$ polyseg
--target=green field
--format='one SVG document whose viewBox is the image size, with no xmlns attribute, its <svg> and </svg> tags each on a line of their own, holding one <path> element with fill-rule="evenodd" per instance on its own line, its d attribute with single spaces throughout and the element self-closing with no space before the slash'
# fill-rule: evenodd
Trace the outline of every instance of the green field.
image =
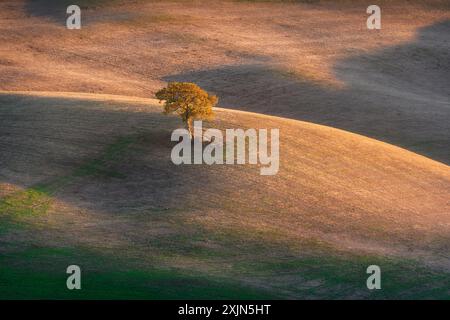
<svg viewBox="0 0 450 320">
<path fill-rule="evenodd" d="M 131 101 L 60 97 L 32 95 L 2 95 L 3 126 L 11 134 L 3 136 L 3 143 L 15 144 L 1 155 L 9 166 L 3 167 L 4 177 L 11 171 L 20 171 L 21 184 L 5 178 L 0 187 L 0 299 L 265 299 L 352 299 L 449 299 L 450 273 L 445 269 L 447 236 L 439 228 L 421 220 L 405 221 L 403 207 L 422 208 L 408 197 L 400 204 L 379 186 L 379 170 L 372 177 L 367 175 L 383 161 L 394 163 L 382 179 L 384 185 L 401 185 L 422 202 L 424 212 L 434 212 L 445 199 L 438 191 L 448 180 L 445 166 L 391 146 L 333 129 L 275 118 L 260 120 L 255 115 L 219 110 L 212 125 L 219 128 L 245 126 L 253 122 L 280 127 L 285 133 L 283 143 L 290 159 L 310 153 L 310 158 L 336 155 L 336 139 L 342 148 L 352 149 L 352 173 L 367 174 L 365 188 L 380 197 L 378 205 L 387 208 L 389 215 L 381 214 L 372 207 L 361 207 L 361 203 L 369 203 L 361 194 L 361 184 L 338 185 L 331 179 L 321 179 L 320 172 L 331 172 L 335 177 L 335 168 L 348 168 L 346 157 L 333 163 L 305 162 L 300 167 L 289 162 L 283 162 L 279 176 L 270 181 L 259 175 L 257 169 L 250 166 L 188 166 L 175 168 L 168 158 L 172 144 L 168 140 L 171 129 L 180 125 L 177 118 L 163 116 L 154 101 Z M 306 197 L 324 195 L 320 190 L 343 191 L 355 195 L 340 210 L 359 210 L 366 215 L 367 222 L 337 214 L 334 197 L 304 201 Z M 66 268 L 74 263 L 82 269 L 82 289 L 71 291 L 66 288 Z M 382 269 L 382 290 L 366 289 L 366 268 L 374 263 Z M 393 252 L 412 245 L 428 255 L 410 255 L 408 251 Z M 309 140 L 325 139 L 321 148 L 310 149 Z M 354 242 L 341 242 L 326 237 L 335 233 Z M 420 195 L 425 187 L 434 198 L 420 199 Z M 395 173 L 399 169 L 410 170 L 407 179 Z M 409 224 L 423 224 L 424 232 L 415 231 Z M 246 198 L 236 198 L 236 191 L 246 189 Z M 340 169 L 341 181 L 345 181 L 348 171 Z M 312 170 L 315 178 L 303 177 L 304 172 Z M 292 197 L 293 186 L 300 193 L 303 197 Z M 382 158 L 387 149 L 395 160 Z M 298 140 L 295 130 L 300 130 L 304 140 Z"/>
</svg>

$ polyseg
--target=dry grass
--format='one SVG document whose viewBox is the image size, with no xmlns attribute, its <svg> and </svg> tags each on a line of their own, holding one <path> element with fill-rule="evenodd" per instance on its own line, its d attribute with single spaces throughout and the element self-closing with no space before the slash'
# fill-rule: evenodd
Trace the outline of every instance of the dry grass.
<svg viewBox="0 0 450 320">
<path fill-rule="evenodd" d="M 381 32 L 365 29 L 366 2 L 331 1 L 307 3 L 286 2 L 168 1 L 101 2 L 83 6 L 83 30 L 71 31 L 65 30 L 65 3 L 50 0 L 22 1 L 3 1 L 0 5 L 0 39 L 4 45 L 0 54 L 1 90 L 65 91 L 118 94 L 149 97 L 167 81 L 174 80 L 192 81 L 220 95 L 222 106 L 298 119 L 331 126 L 358 133 L 406 148 L 449 164 L 448 132 L 449 70 L 448 26 L 449 12 L 445 7 L 422 1 L 387 1 L 383 3 L 383 26 Z"/>
<path fill-rule="evenodd" d="M 174 166 L 170 161 L 170 132 L 180 125 L 178 118 L 161 116 L 160 107 L 155 100 L 129 97 L 41 93 L 37 94 L 3 94 L 1 96 L 2 132 L 0 141 L 2 166 L 0 173 L 3 185 L 30 190 L 45 190 L 53 198 L 51 208 L 30 208 L 28 202 L 15 206 L 10 197 L 5 198 L 11 203 L 3 214 L 10 214 L 14 209 L 22 222 L 38 228 L 39 232 L 21 234 L 4 242 L 20 244 L 24 241 L 32 241 L 49 246 L 80 246 L 102 251 L 113 249 L 116 254 L 141 263 L 176 268 L 236 279 L 255 287 L 267 289 L 284 297 L 300 297 L 299 289 L 289 288 L 292 281 L 305 286 L 301 274 L 289 267 L 280 274 L 270 274 L 248 268 L 306 258 L 353 255 L 381 257 L 411 261 L 445 273 L 450 269 L 448 257 L 450 174 L 447 166 L 391 145 L 339 130 L 298 121 L 222 109 L 216 109 L 217 117 L 211 125 L 220 128 L 279 128 L 281 133 L 281 163 L 279 175 L 271 177 L 260 176 L 257 166 Z M 314 277 L 317 282 L 326 275 Z"/>
<path fill-rule="evenodd" d="M 8 253 L 32 246 L 79 248 L 136 262 L 139 270 L 157 266 L 224 279 L 232 279 L 283 298 L 393 298 L 448 297 L 450 211 L 449 130 L 449 11 L 442 1 L 382 1 L 382 31 L 365 30 L 365 2 L 198 1 L 83 1 L 83 30 L 65 30 L 65 2 L 48 0 L 0 2 L 0 114 L 0 252 Z M 245 111 L 217 109 L 217 119 L 209 125 L 220 128 L 279 128 L 281 133 L 281 165 L 279 175 L 263 178 L 256 166 L 174 166 L 170 161 L 170 132 L 181 125 L 177 118 L 163 116 L 155 100 L 147 99 L 166 82 L 175 80 L 192 81 L 219 95 L 222 106 Z M 364 289 L 366 265 L 380 264 L 388 280 L 379 296 Z M 32 260 L 13 258 L 13 264 L 29 264 Z"/>
</svg>

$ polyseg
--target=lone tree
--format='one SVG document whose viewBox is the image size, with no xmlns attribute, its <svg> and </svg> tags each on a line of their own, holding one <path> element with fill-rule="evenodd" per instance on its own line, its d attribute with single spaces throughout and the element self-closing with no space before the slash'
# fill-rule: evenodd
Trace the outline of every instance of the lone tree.
<svg viewBox="0 0 450 320">
<path fill-rule="evenodd" d="M 160 90 L 156 93 L 156 97 L 161 101 L 164 101 L 164 114 L 176 113 L 180 116 L 182 120 L 186 125 L 192 139 L 194 138 L 193 133 L 193 121 L 200 119 L 210 119 L 213 115 L 212 108 L 218 103 L 218 97 L 209 94 L 194 83 L 184 82 L 170 82 L 167 87 Z"/>
</svg>

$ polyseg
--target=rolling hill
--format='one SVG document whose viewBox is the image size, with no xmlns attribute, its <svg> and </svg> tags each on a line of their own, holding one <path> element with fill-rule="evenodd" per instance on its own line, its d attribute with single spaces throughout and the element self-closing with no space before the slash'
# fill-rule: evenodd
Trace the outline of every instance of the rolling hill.
<svg viewBox="0 0 450 320">
<path fill-rule="evenodd" d="M 426 297 L 445 298 L 449 296 L 450 173 L 448 166 L 394 146 L 349 132 L 295 120 L 219 108 L 209 126 L 219 128 L 280 128 L 280 172 L 275 176 L 260 176 L 257 165 L 173 165 L 170 160 L 171 131 L 181 126 L 179 119 L 162 115 L 160 105 L 153 99 L 108 95 L 40 92 L 1 92 L 0 97 L 0 220 L 0 260 L 4 268 L 0 276 L 1 298 L 71 297 L 208 298 L 421 298 Z M 65 268 L 70 264 L 80 264 L 86 277 L 85 289 L 74 293 L 64 290 Z M 372 264 L 380 265 L 383 273 L 383 290 L 375 292 L 367 290 L 365 269 Z"/>
<path fill-rule="evenodd" d="M 87 0 L 79 1 L 82 11 L 82 30 L 67 30 L 65 26 L 66 8 L 70 1 L 50 0 L 5 0 L 0 3 L 0 39 L 3 45 L 0 55 L 1 90 L 51 91 L 112 94 L 150 97 L 168 81 L 178 80 L 194 82 L 221 97 L 221 106 L 321 124 L 353 132 L 405 148 L 450 165 L 449 142 L 450 121 L 449 56 L 450 13 L 447 0 L 378 1 L 382 12 L 382 30 L 367 30 L 366 1 L 225 1 L 121 1 Z"/>
</svg>

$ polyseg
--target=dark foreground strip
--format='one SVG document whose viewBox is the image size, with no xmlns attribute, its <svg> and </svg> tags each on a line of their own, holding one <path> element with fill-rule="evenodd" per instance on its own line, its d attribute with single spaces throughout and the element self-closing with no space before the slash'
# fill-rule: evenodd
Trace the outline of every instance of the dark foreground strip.
<svg viewBox="0 0 450 320">
<path fill-rule="evenodd" d="M 47 318 L 53 316 L 58 319 L 73 318 L 81 319 L 96 313 L 103 316 L 111 316 L 123 319 L 270 319 L 315 319 L 322 316 L 328 316 L 329 319 L 339 317 L 362 319 L 378 319 L 382 320 L 396 313 L 401 314 L 402 318 L 422 316 L 430 317 L 430 313 L 445 312 L 449 310 L 450 301 L 299 301 L 261 300 L 249 301 L 240 300 L 226 301 L 196 300 L 192 301 L 116 301 L 112 300 L 104 301 L 47 301 L 0 301 L 0 307 L 3 313 L 9 311 L 16 316 L 22 314 L 31 313 L 34 317 L 41 315 Z"/>
</svg>

